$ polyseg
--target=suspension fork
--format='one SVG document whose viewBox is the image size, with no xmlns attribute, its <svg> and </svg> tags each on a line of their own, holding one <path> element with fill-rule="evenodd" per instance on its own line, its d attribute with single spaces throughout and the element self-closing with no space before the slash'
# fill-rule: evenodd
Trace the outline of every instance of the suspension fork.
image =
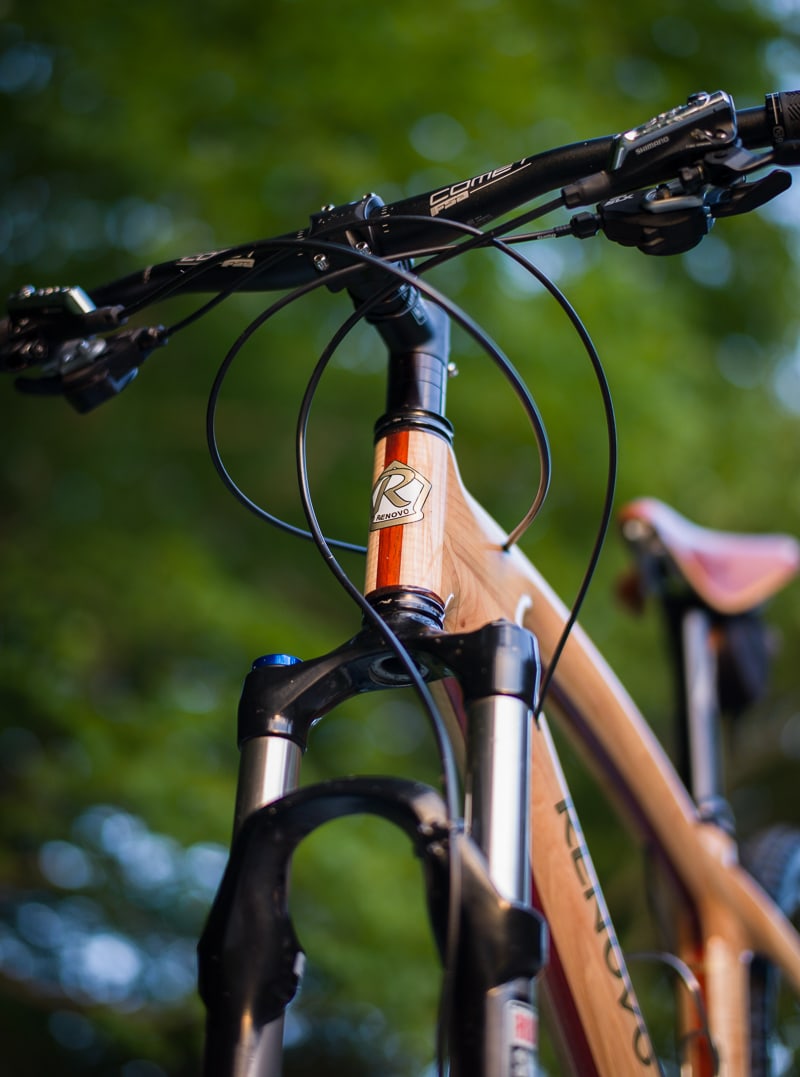
<svg viewBox="0 0 800 1077">
<path fill-rule="evenodd" d="M 294 846 L 325 820 L 359 811 L 381 815 L 408 832 L 426 866 L 429 910 L 442 957 L 452 960 L 452 1008 L 448 1032 L 452 1077 L 506 1077 L 533 1072 L 535 1029 L 532 985 L 543 963 L 546 944 L 543 923 L 528 904 L 527 771 L 516 754 L 528 740 L 539 666 L 534 637 L 520 627 L 501 620 L 468 634 L 448 634 L 412 623 L 403 642 L 429 678 L 458 676 L 469 726 L 476 727 L 473 754 L 481 759 L 467 777 L 468 825 L 463 831 L 447 816 L 438 794 L 415 783 L 378 778 L 322 783 L 256 805 L 293 778 L 285 762 L 295 755 L 280 742 L 289 740 L 301 752 L 310 727 L 332 708 L 356 693 L 382 689 L 393 655 L 375 633 L 367 629 L 331 654 L 294 665 L 259 662 L 246 679 L 239 714 L 242 748 L 242 778 L 237 804 L 241 815 L 226 872 L 199 946 L 200 987 L 207 1011 L 205 1071 L 209 1077 L 277 1077 L 281 1071 L 281 1018 L 299 983 L 304 958 L 287 912 L 288 873 Z M 459 947 L 450 953 L 451 915 L 457 916 Z M 267 791 L 270 770 L 278 774 Z"/>
</svg>

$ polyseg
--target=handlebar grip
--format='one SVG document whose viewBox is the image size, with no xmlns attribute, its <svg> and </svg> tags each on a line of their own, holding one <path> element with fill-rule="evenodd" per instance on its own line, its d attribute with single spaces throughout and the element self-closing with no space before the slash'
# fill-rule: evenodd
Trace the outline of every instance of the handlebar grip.
<svg viewBox="0 0 800 1077">
<path fill-rule="evenodd" d="M 745 109 L 737 111 L 737 118 L 739 134 L 745 146 L 752 148 L 759 148 L 767 146 L 777 148 L 786 143 L 800 141 L 800 90 L 774 92 L 766 95 L 764 106 Z"/>
<path fill-rule="evenodd" d="M 778 149 L 781 144 L 800 141 L 800 90 L 779 92 L 767 95 L 765 101 L 767 115 L 772 124 L 771 137 L 772 144 Z"/>
<path fill-rule="evenodd" d="M 800 136 L 800 90 L 782 91 L 767 95 L 765 102 L 767 113 L 773 120 L 773 127 L 780 125 L 784 128 L 786 138 L 793 140 Z"/>
</svg>

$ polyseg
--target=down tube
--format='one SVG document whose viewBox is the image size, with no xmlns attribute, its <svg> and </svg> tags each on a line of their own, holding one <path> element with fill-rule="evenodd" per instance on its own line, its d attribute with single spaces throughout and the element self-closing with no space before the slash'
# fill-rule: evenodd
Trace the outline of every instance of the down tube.
<svg viewBox="0 0 800 1077">
<path fill-rule="evenodd" d="M 562 1064 L 576 1077 L 625 1077 L 659 1072 L 647 1031 L 623 957 L 544 716 L 533 735 L 532 806 L 533 831 L 532 850 L 534 904 L 547 919 L 552 948 L 548 964 L 539 981 L 539 993 Z"/>
<path fill-rule="evenodd" d="M 731 857 L 716 847 L 658 740 L 611 669 L 579 625 L 572 630 L 559 662 L 548 698 L 555 717 L 640 839 L 656 846 L 692 904 L 704 908 L 703 931 L 733 942 L 746 938 L 746 950 L 762 953 L 777 964 L 800 995 L 800 942 L 797 935 Z M 500 616 L 524 625 L 537 637 L 544 666 L 548 667 L 567 618 L 567 609 L 518 547 L 505 548 L 505 533 L 464 488 L 452 453 L 447 470 L 447 524 L 438 591 L 446 601 L 446 630 L 467 633 Z M 533 818 L 533 855 L 557 849 L 560 831 L 546 803 Z M 543 737 L 536 737 L 533 760 L 540 773 L 533 781 L 545 789 L 541 760 L 553 757 Z M 718 1026 L 716 1005 L 709 1009 L 711 1035 L 719 1048 L 727 1030 Z M 565 918 L 558 934 L 552 932 L 556 946 L 576 931 Z M 551 804 L 560 803 L 558 767 L 553 765 Z M 726 945 L 732 964 L 738 969 L 745 952 Z M 615 1062 L 605 1073 L 620 1073 Z M 727 980 L 720 961 L 720 980 Z M 551 838 L 538 838 L 538 833 L 551 833 Z M 579 976 L 571 986 L 580 991 Z M 732 937 L 729 928 L 735 920 L 736 930 Z"/>
</svg>

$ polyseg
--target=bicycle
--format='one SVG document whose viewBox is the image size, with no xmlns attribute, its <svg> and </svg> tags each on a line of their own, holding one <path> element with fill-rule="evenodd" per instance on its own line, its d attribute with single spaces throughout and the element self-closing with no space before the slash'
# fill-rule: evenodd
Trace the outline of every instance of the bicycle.
<svg viewBox="0 0 800 1077">
<path fill-rule="evenodd" d="M 276 289 L 285 294 L 246 329 L 218 372 L 209 403 L 207 434 L 214 461 L 227 487 L 256 515 L 312 539 L 362 615 L 362 626 L 332 653 L 301 662 L 288 655 L 264 655 L 247 675 L 239 709 L 240 769 L 230 861 L 199 946 L 200 990 L 207 1009 L 206 1073 L 242 1077 L 280 1073 L 282 1013 L 298 987 L 304 958 L 288 912 L 288 876 L 293 852 L 304 837 L 327 820 L 353 813 L 379 814 L 406 832 L 423 863 L 431 919 L 444 970 L 437 1050 L 439 1070 L 460 1077 L 534 1073 L 537 1049 L 537 995 L 549 1010 L 565 1071 L 586 1077 L 651 1073 L 660 1068 L 542 711 L 544 702 L 591 761 L 670 881 L 670 964 L 690 990 L 678 1013 L 682 1072 L 735 1076 L 777 1072 L 756 1034 L 751 1038 L 750 955 L 755 952 L 800 993 L 800 937 L 774 902 L 739 864 L 716 784 L 686 789 L 647 723 L 576 621 L 612 515 L 615 451 L 608 389 L 588 335 L 558 289 L 515 250 L 517 243 L 546 234 L 589 238 L 597 233 L 650 254 L 678 253 L 699 243 L 715 219 L 752 210 L 785 191 L 791 179 L 782 168 L 749 183 L 745 178 L 771 164 L 800 164 L 798 92 L 769 94 L 764 107 L 737 111 L 728 93 L 701 94 L 625 133 L 563 147 L 388 206 L 374 195 L 314 214 L 309 228 L 271 240 L 165 263 L 86 293 L 79 288 L 25 289 L 11 298 L 0 340 L 0 369 L 18 373 L 38 366 L 39 376 L 17 378 L 21 391 L 63 395 L 80 411 L 89 411 L 129 386 L 144 359 L 171 334 L 159 327 L 123 328 L 130 315 L 184 292 L 213 291 L 216 297 L 171 329 L 172 334 L 235 291 Z M 470 249 L 491 246 L 526 266 L 563 305 L 592 358 L 609 416 L 610 475 L 602 520 L 584 585 L 569 611 L 515 544 L 537 515 L 549 487 L 549 456 L 544 428 L 525 383 L 474 323 L 426 281 L 429 269 Z M 309 532 L 278 522 L 243 494 L 226 471 L 215 442 L 214 407 L 237 349 L 274 313 L 317 288 L 346 292 L 356 308 L 320 358 L 301 405 L 296 448 L 299 484 Z M 336 347 L 362 319 L 373 324 L 388 349 L 387 408 L 377 424 L 365 585 L 357 588 L 344 574 L 317 521 L 308 490 L 305 434 L 313 395 Z M 451 320 L 481 344 L 515 387 L 536 436 L 540 462 L 540 485 L 525 519 L 507 535 L 470 496 L 460 480 L 445 410 Z M 405 779 L 350 777 L 299 788 L 300 762 L 311 726 L 347 697 L 401 685 L 417 691 L 435 729 L 444 774 L 441 792 Z M 581 211 L 553 230 L 520 233 L 521 226 L 561 207 Z M 659 565 L 676 563 L 663 516 L 644 519 L 650 544 L 672 551 Z M 714 751 L 708 723 L 690 720 L 709 742 L 691 757 L 701 776 Z M 558 196 L 487 231 L 486 224 L 553 190 Z M 797 567 L 797 546 L 784 541 L 783 579 Z"/>
</svg>

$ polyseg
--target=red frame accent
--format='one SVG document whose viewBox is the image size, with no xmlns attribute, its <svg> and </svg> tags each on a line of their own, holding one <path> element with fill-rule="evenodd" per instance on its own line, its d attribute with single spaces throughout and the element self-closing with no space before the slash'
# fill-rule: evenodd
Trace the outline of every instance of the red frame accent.
<svg viewBox="0 0 800 1077">
<path fill-rule="evenodd" d="M 378 540 L 378 552 L 376 570 L 376 588 L 392 587 L 400 585 L 400 570 L 403 542 L 403 525 L 398 525 L 381 529 Z M 408 463 L 408 448 L 409 436 L 408 431 L 399 431 L 386 436 L 383 465 L 384 469 L 395 460 L 404 464 Z"/>
</svg>

